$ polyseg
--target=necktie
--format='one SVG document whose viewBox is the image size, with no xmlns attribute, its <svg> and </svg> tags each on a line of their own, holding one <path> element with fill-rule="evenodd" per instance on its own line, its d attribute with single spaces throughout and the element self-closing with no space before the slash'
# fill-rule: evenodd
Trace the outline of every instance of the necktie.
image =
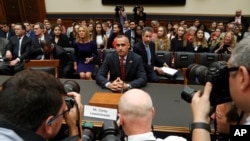
<svg viewBox="0 0 250 141">
<path fill-rule="evenodd" d="M 146 49 L 148 62 L 148 65 L 151 65 L 151 54 L 150 50 L 149 45 L 146 45 Z"/>
<path fill-rule="evenodd" d="M 124 59 L 122 56 L 120 59 L 120 72 L 121 78 L 124 82 L 125 80 L 125 64 Z"/>
</svg>

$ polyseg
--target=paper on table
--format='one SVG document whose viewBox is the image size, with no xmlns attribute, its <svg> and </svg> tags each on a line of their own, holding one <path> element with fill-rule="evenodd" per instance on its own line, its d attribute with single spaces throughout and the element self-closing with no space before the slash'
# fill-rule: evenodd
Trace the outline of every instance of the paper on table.
<svg viewBox="0 0 250 141">
<path fill-rule="evenodd" d="M 162 67 L 163 73 L 164 71 L 167 75 L 171 75 L 172 76 L 176 74 L 178 70 L 172 68 L 166 67 Z"/>
</svg>

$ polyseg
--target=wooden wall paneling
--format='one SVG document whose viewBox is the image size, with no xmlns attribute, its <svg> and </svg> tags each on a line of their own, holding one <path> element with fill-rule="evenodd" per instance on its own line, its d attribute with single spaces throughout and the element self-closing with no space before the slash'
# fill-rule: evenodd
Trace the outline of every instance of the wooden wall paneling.
<svg viewBox="0 0 250 141">
<path fill-rule="evenodd" d="M 32 23 L 40 22 L 44 22 L 42 21 L 46 18 L 46 14 L 45 1 L 43 0 L 22 0 L 22 8 L 25 14 L 24 20 L 27 20 Z"/>
<path fill-rule="evenodd" d="M 3 2 L 5 9 L 6 16 L 7 20 L 9 23 L 16 22 L 21 22 L 22 20 L 22 18 L 24 14 L 21 10 L 20 4 L 21 2 L 21 0 L 3 0 Z"/>
<path fill-rule="evenodd" d="M 6 16 L 5 11 L 3 0 L 0 0 L 0 20 L 7 20 Z"/>
</svg>

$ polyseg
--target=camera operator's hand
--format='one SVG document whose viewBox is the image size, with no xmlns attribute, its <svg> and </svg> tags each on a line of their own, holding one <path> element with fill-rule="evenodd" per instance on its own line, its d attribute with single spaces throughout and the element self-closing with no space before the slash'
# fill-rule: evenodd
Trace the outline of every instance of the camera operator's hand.
<svg viewBox="0 0 250 141">
<path fill-rule="evenodd" d="M 193 122 L 204 122 L 209 124 L 210 122 L 209 114 L 210 112 L 210 103 L 209 99 L 212 88 L 212 84 L 209 82 L 206 83 L 203 93 L 202 91 L 200 91 L 196 92 L 193 97 L 191 105 L 193 114 Z"/>
<path fill-rule="evenodd" d="M 76 103 L 73 108 L 71 108 L 69 112 L 64 115 L 65 120 L 70 130 L 70 136 L 72 136 L 79 135 L 78 130 L 77 124 L 79 124 L 80 128 L 81 126 L 81 125 L 83 117 L 83 106 L 81 100 L 81 95 L 75 92 L 69 92 L 67 95 L 71 97 L 76 101 L 79 111 L 79 115 L 80 117 L 78 117 L 78 111 L 76 107 Z M 79 123 L 76 123 L 78 119 L 79 118 Z M 80 134 L 82 135 L 82 130 Z M 82 129 L 81 127 L 80 129 Z"/>
</svg>

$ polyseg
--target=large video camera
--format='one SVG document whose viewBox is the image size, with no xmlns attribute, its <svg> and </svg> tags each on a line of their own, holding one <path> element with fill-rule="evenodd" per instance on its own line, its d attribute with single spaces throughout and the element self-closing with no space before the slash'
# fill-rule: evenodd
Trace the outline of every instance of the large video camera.
<svg viewBox="0 0 250 141">
<path fill-rule="evenodd" d="M 121 11 L 119 10 L 124 6 L 121 5 L 116 5 L 115 10 L 117 12 Z"/>
<path fill-rule="evenodd" d="M 85 141 L 94 141 L 98 139 L 98 140 L 103 141 L 120 141 L 121 136 L 120 135 L 120 130 L 117 125 L 115 121 L 105 121 L 102 126 L 102 128 L 100 132 L 99 133 L 95 132 L 93 125 L 91 122 L 85 122 L 83 125 L 83 136 L 82 140 Z"/>
<path fill-rule="evenodd" d="M 196 84 L 206 85 L 204 84 L 207 82 L 211 82 L 213 87 L 211 93 L 210 98 L 210 102 L 212 106 L 227 102 L 232 101 L 230 94 L 229 87 L 229 73 L 227 65 L 227 62 L 223 61 L 217 61 L 215 62 L 214 62 L 208 67 L 197 64 L 193 64 L 189 65 L 186 72 L 186 76 L 189 82 Z M 191 102 L 192 98 L 196 91 L 196 90 L 189 87 L 190 86 L 185 86 L 183 92 L 181 93 L 181 97 L 188 102 Z"/>
</svg>

